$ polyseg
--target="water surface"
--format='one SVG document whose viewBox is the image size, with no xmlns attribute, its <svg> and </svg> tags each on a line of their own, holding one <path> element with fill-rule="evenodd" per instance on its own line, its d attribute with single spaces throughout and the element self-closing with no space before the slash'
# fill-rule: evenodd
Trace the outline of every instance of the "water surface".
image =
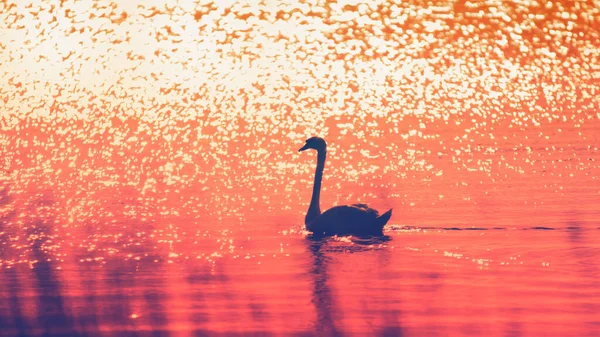
<svg viewBox="0 0 600 337">
<path fill-rule="evenodd" d="M 4 1 L 0 3 L 0 321 L 2 336 L 126 335 L 203 336 L 223 335 L 478 336 L 600 336 L 600 180 L 599 152 L 600 6 L 592 1 L 523 2 L 415 1 L 398 3 L 376 1 L 368 5 L 349 2 L 271 2 L 111 1 Z M 311 136 L 323 136 L 329 144 L 320 208 L 364 201 L 380 211 L 395 209 L 384 238 L 313 238 L 303 230 L 303 218 L 309 203 L 316 154 L 296 151 Z"/>
</svg>

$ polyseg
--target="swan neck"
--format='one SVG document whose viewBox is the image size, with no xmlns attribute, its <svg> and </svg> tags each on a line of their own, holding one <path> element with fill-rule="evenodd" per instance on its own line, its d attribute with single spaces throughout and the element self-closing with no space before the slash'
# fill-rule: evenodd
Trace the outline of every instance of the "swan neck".
<svg viewBox="0 0 600 337">
<path fill-rule="evenodd" d="M 306 225 L 315 218 L 321 214 L 320 207 L 320 194 L 322 178 L 326 159 L 326 150 L 324 149 L 318 151 L 317 164 L 315 172 L 315 176 L 311 201 L 305 220 Z"/>
</svg>

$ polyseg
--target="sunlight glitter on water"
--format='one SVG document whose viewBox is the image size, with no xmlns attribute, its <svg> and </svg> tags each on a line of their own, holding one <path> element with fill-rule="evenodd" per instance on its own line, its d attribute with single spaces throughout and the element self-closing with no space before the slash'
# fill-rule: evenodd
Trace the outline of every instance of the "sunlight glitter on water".
<svg viewBox="0 0 600 337">
<path fill-rule="evenodd" d="M 592 141 L 599 128 L 595 90 L 598 30 L 592 28 L 598 8 L 581 3 L 570 5 L 558 3 L 512 7 L 499 3 L 394 4 L 356 5 L 349 3 L 306 4 L 178 3 L 76 3 L 67 1 L 58 6 L 42 2 L 2 2 L 5 33 L 2 37 L 2 92 L 6 105 L 2 113 L 5 213 L 13 223 L 25 228 L 29 218 L 41 219 L 68 242 L 71 235 L 84 248 L 88 241 L 119 243 L 97 251 L 114 254 L 149 239 L 151 249 L 180 242 L 177 231 L 158 219 L 207 218 L 212 226 L 225 223 L 230 230 L 242 228 L 264 211 L 296 224 L 304 208 L 302 189 L 310 185 L 310 162 L 293 156 L 295 147 L 311 134 L 325 135 L 330 143 L 329 183 L 324 189 L 330 204 L 370 201 L 377 205 L 401 207 L 408 220 L 398 220 L 400 225 L 428 225 L 419 219 L 424 211 L 445 214 L 458 207 L 468 212 L 481 203 L 502 207 L 496 199 L 510 185 L 525 184 L 524 191 L 536 190 L 541 197 L 529 196 L 517 202 L 526 209 L 550 204 L 598 181 L 598 149 Z M 597 189 L 584 192 L 595 200 L 592 204 L 568 203 L 583 216 L 596 216 Z M 52 249 L 59 249 L 64 240 L 56 240 Z M 185 222 L 189 234 L 197 226 Z M 21 241 L 13 246 L 18 250 L 27 246 Z M 27 237 L 15 232 L 14 242 Z"/>
</svg>

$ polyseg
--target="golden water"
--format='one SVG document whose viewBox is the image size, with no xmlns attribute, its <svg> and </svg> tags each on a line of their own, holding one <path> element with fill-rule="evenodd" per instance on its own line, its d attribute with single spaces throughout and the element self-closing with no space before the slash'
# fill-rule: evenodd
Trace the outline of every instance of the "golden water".
<svg viewBox="0 0 600 337">
<path fill-rule="evenodd" d="M 5 1 L 0 3 L 0 336 L 58 335 L 205 335 L 600 336 L 600 84 L 600 4 L 596 1 L 523 2 L 431 1 L 392 2 L 310 1 L 225 2 L 167 1 Z M 344 238 L 314 239 L 303 231 L 303 220 L 310 198 L 316 154 L 296 151 L 311 136 L 323 136 L 329 144 L 320 208 L 362 201 L 381 211 L 395 209 L 384 238 L 371 239 Z"/>
</svg>

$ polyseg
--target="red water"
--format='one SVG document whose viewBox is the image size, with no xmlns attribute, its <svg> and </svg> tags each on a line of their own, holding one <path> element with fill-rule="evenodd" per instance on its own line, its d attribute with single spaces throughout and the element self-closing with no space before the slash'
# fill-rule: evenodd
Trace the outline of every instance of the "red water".
<svg viewBox="0 0 600 337">
<path fill-rule="evenodd" d="M 600 180 L 599 150 L 600 6 L 592 1 L 512 3 L 496 2 L 428 2 L 356 4 L 350 2 L 198 3 L 193 1 L 145 2 L 0 1 L 0 269 L 0 325 L 3 335 L 112 335 L 135 331 L 137 335 L 227 335 L 536 336 L 599 335 Z M 384 238 L 366 240 L 351 238 L 313 239 L 301 229 L 311 192 L 316 154 L 296 151 L 311 136 L 323 136 L 329 144 L 320 208 L 363 201 L 380 210 L 395 209 Z"/>
</svg>

